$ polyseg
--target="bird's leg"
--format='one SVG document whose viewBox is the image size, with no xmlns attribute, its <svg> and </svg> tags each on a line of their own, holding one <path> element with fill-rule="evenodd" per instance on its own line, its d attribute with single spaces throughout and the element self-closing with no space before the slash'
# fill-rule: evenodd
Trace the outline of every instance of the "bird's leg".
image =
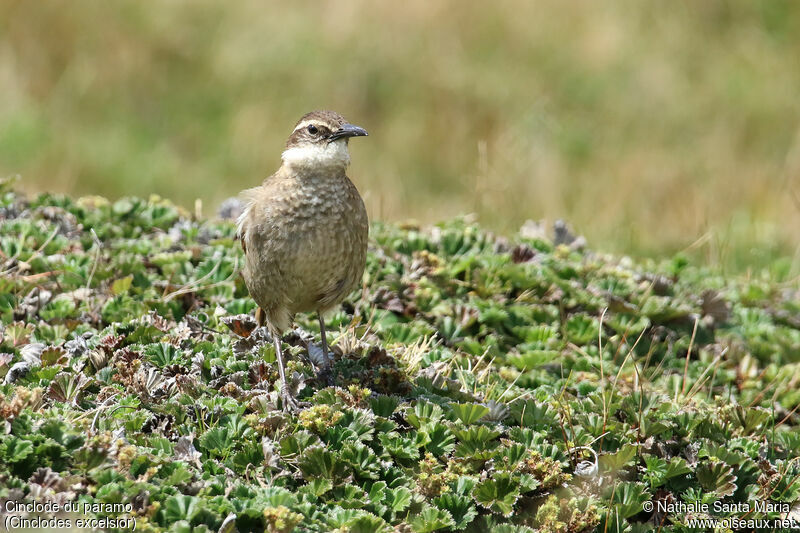
<svg viewBox="0 0 800 533">
<path fill-rule="evenodd" d="M 298 410 L 298 406 L 295 400 L 290 394 L 285 374 L 285 368 L 282 355 L 281 344 L 281 338 L 280 334 L 277 330 L 273 330 L 269 332 L 272 337 L 275 349 L 281 383 L 280 386 L 280 392 L 283 403 L 284 410 L 290 410 L 294 411 Z M 256 310 L 255 317 L 259 327 L 264 327 L 266 323 L 266 314 L 263 308 L 259 306 Z"/>
<path fill-rule="evenodd" d="M 321 334 L 321 341 L 323 354 L 326 366 L 329 366 L 330 362 L 328 350 L 328 346 L 326 336 L 325 323 L 322 314 L 318 312 L 318 317 Z"/>
<path fill-rule="evenodd" d="M 273 338 L 281 383 L 280 386 L 280 393 L 283 403 L 283 409 L 287 411 L 297 411 L 299 407 L 296 401 L 292 396 L 287 383 L 285 372 L 285 368 L 282 355 L 281 344 L 281 338 L 277 333 L 273 333 Z"/>
<path fill-rule="evenodd" d="M 318 317 L 321 335 L 321 340 L 323 355 L 323 364 L 318 374 L 318 378 L 329 385 L 333 385 L 333 379 L 331 370 L 332 366 L 332 358 L 329 354 L 329 349 L 326 336 L 325 324 L 322 313 L 318 312 Z"/>
</svg>

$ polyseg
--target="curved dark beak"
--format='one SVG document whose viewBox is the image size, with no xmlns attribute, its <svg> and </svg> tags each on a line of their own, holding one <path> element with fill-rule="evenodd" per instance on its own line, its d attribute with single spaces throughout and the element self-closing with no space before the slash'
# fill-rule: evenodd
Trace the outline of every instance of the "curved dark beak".
<svg viewBox="0 0 800 533">
<path fill-rule="evenodd" d="M 341 126 L 338 130 L 334 132 L 329 136 L 328 141 L 331 142 L 343 138 L 355 137 L 360 136 L 367 136 L 368 134 L 366 130 L 358 126 L 349 123 Z"/>
</svg>

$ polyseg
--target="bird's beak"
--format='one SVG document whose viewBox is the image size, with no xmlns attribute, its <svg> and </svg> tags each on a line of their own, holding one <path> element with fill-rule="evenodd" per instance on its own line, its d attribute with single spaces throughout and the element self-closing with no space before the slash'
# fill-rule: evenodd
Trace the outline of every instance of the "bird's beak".
<svg viewBox="0 0 800 533">
<path fill-rule="evenodd" d="M 341 126 L 338 130 L 334 132 L 329 136 L 328 141 L 331 142 L 343 138 L 355 137 L 360 136 L 367 136 L 368 134 L 366 130 L 358 126 L 349 123 Z"/>
</svg>

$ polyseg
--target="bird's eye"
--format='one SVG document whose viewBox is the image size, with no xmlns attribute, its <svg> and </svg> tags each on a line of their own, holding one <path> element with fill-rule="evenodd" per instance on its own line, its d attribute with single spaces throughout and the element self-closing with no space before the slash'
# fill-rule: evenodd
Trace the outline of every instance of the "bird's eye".
<svg viewBox="0 0 800 533">
<path fill-rule="evenodd" d="M 318 128 L 314 125 L 312 124 L 307 127 L 307 131 L 311 134 L 317 134 L 318 132 Z"/>
</svg>

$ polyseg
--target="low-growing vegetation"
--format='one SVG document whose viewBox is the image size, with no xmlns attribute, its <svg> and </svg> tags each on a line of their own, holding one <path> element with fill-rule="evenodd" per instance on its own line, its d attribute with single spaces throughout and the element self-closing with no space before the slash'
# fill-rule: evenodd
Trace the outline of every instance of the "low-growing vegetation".
<svg viewBox="0 0 800 533">
<path fill-rule="evenodd" d="M 320 350 L 314 316 L 298 316 L 298 328 L 284 337 L 292 384 L 304 408 L 295 415 L 277 409 L 275 350 L 251 317 L 254 305 L 238 273 L 242 257 L 232 221 L 198 220 L 164 200 L 71 198 L 43 195 L 27 200 L 6 186 L 0 194 L 0 414 L 0 500 L 128 504 L 139 531 L 414 531 L 580 532 L 585 531 L 688 531 L 688 521 L 705 513 L 659 512 L 665 504 L 710 503 L 709 516 L 785 517 L 785 507 L 754 511 L 755 502 L 778 502 L 795 512 L 800 496 L 800 386 L 800 294 L 797 284 L 776 284 L 768 275 L 730 280 L 678 257 L 662 263 L 640 263 L 595 252 L 560 226 L 552 236 L 531 224 L 509 239 L 491 234 L 465 219 L 425 229 L 374 224 L 363 290 L 327 319 L 335 356 L 336 387 L 317 384 L 308 354 Z M 720 503 L 745 505 L 714 509 Z"/>
</svg>

